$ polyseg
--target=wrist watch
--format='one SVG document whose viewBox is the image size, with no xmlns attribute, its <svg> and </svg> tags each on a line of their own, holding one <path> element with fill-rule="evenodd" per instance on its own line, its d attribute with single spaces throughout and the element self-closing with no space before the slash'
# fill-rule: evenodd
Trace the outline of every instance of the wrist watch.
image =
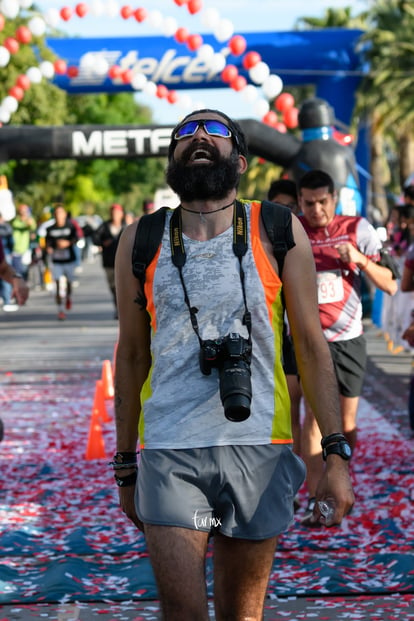
<svg viewBox="0 0 414 621">
<path fill-rule="evenodd" d="M 16 272 L 15 271 L 12 275 L 12 279 L 23 279 L 23 277 L 20 273 Z"/>
<path fill-rule="evenodd" d="M 323 460 L 326 461 L 328 455 L 333 454 L 339 455 L 343 459 L 346 461 L 350 460 L 352 455 L 352 451 L 348 442 L 345 438 L 333 442 L 327 446 L 323 446 L 322 451 Z"/>
</svg>

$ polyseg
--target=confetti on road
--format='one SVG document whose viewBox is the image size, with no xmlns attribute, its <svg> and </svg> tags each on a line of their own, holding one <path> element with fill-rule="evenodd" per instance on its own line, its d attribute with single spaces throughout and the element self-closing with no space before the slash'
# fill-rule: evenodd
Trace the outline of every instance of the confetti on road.
<svg viewBox="0 0 414 621">
<path fill-rule="evenodd" d="M 88 368 L 66 372 L 8 373 L 0 386 L 0 412 L 5 425 L 5 437 L 0 446 L 1 489 L 0 505 L 0 604 L 16 605 L 45 604 L 68 605 L 72 602 L 90 603 L 108 601 L 108 608 L 100 608 L 99 614 L 106 619 L 157 619 L 157 610 L 138 610 L 137 604 L 158 598 L 143 536 L 126 519 L 118 507 L 118 495 L 108 463 L 114 451 L 113 421 L 101 423 L 107 458 L 87 461 L 85 457 L 96 380 L 101 376 L 96 364 Z M 336 619 L 367 619 L 348 604 L 346 597 L 376 593 L 389 597 L 388 609 L 379 614 L 378 619 L 392 619 L 399 607 L 404 608 L 414 591 L 414 522 L 413 517 L 414 463 L 413 442 L 406 439 L 363 399 L 359 414 L 360 440 L 352 465 L 356 496 L 356 505 L 341 527 L 333 529 L 305 529 L 300 526 L 301 511 L 297 514 L 294 525 L 280 540 L 269 585 L 269 601 L 294 597 L 321 597 L 325 608 L 337 608 Z M 293 620 L 292 610 L 287 618 L 281 603 L 272 618 Z M 207 578 L 211 597 L 212 567 L 208 559 Z M 322 619 L 321 606 L 315 603 L 315 618 Z M 112 402 L 106 401 L 109 417 L 113 417 Z M 131 605 L 137 615 L 131 618 Z"/>
</svg>

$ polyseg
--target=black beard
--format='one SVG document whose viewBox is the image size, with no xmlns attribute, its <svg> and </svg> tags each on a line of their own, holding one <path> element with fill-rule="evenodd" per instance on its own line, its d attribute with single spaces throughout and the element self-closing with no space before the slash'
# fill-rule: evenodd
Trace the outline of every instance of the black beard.
<svg viewBox="0 0 414 621">
<path fill-rule="evenodd" d="M 192 145 L 183 153 L 180 161 L 174 160 L 170 161 L 166 171 L 166 180 L 169 185 L 182 201 L 190 202 L 196 200 L 204 200 L 211 199 L 220 200 L 226 197 L 230 191 L 238 187 L 240 178 L 238 153 L 234 150 L 228 158 L 221 157 L 217 149 L 212 146 L 208 149 L 213 157 L 212 163 L 204 164 L 187 165 L 190 156 L 196 147 Z"/>
</svg>

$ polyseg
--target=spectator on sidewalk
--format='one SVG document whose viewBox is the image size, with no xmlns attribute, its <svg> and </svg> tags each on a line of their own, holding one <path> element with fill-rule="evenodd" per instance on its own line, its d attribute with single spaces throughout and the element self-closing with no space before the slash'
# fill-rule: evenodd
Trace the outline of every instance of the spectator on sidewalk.
<svg viewBox="0 0 414 621">
<path fill-rule="evenodd" d="M 402 276 L 409 246 L 414 239 L 414 206 L 409 204 L 394 206 L 389 218 L 388 237 L 384 244 L 397 267 L 399 272 L 397 279 L 398 289 L 394 296 L 383 296 L 381 308 L 381 325 L 387 345 L 389 351 L 394 354 L 399 354 L 407 347 L 402 335 L 411 318 L 411 308 L 413 307 L 414 291 L 407 291 L 402 288 Z"/>
<path fill-rule="evenodd" d="M 21 274 L 17 273 L 6 259 L 1 238 L 0 240 L 0 280 L 8 283 L 12 288 L 12 295 L 16 300 L 19 305 L 23 305 L 27 301 L 29 294 L 29 289 L 24 279 Z M 3 438 L 4 434 L 4 426 L 2 421 L 0 418 L 0 442 Z"/>
<path fill-rule="evenodd" d="M 115 257 L 120 237 L 125 227 L 125 216 L 123 207 L 119 204 L 113 204 L 110 209 L 110 218 L 102 223 L 99 227 L 93 234 L 93 240 L 95 245 L 101 248 L 102 262 L 106 277 L 108 286 L 112 296 L 114 307 L 114 318 L 118 319 L 117 306 L 117 302 L 115 280 Z"/>
<path fill-rule="evenodd" d="M 13 234 L 13 230 L 9 222 L 5 221 L 3 214 L 0 213 L 0 238 L 2 243 L 5 259 L 10 265 L 12 261 L 12 254 L 14 245 Z M 13 301 L 12 296 L 12 292 L 13 288 L 11 284 L 4 279 L 0 279 L 0 296 L 3 302 L 3 311 L 8 312 L 12 312 L 17 311 L 19 307 L 18 304 Z"/>
<path fill-rule="evenodd" d="M 29 294 L 29 289 L 21 274 L 15 271 L 12 265 L 9 264 L 6 260 L 2 244 L 0 239 L 0 279 L 4 280 L 12 285 L 12 295 L 16 300 L 19 305 L 24 305 L 28 298 Z"/>
<path fill-rule="evenodd" d="M 27 280 L 29 267 L 32 259 L 32 242 L 36 240 L 36 231 L 37 227 L 36 222 L 31 213 L 30 207 L 24 203 L 17 206 L 17 212 L 16 216 L 11 223 L 13 231 L 14 246 L 12 256 L 12 262 L 13 268 Z"/>
<path fill-rule="evenodd" d="M 414 292 L 414 242 L 409 247 L 406 256 L 401 281 L 401 291 L 406 292 Z M 411 305 L 410 311 L 411 315 L 411 320 L 405 328 L 401 338 L 407 342 L 410 347 L 414 349 L 414 305 Z M 408 402 L 408 410 L 410 426 L 411 429 L 414 433 L 414 375 L 413 375 L 410 382 Z M 414 230 L 414 218 L 409 220 L 409 227 Z"/>
</svg>

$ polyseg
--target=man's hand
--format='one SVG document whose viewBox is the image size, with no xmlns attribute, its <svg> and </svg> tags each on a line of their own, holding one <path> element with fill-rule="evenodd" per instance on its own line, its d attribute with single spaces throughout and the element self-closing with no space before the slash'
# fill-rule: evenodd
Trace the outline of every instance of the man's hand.
<svg viewBox="0 0 414 621">
<path fill-rule="evenodd" d="M 27 284 L 23 278 L 14 278 L 12 283 L 13 287 L 12 294 L 16 299 L 17 303 L 20 305 L 24 305 L 28 298 L 29 294 L 29 288 Z"/>
<path fill-rule="evenodd" d="M 327 527 L 340 525 L 344 517 L 350 513 L 354 504 L 355 499 L 349 474 L 348 463 L 344 461 L 340 456 L 334 455 L 330 455 L 327 459 L 325 471 L 318 485 L 316 492 L 316 499 L 314 513 L 315 523 L 319 522 Z M 329 515 L 324 513 L 324 508 L 329 508 L 333 510 Z M 327 503 L 328 507 L 325 507 L 319 503 Z"/>
<path fill-rule="evenodd" d="M 130 486 L 126 487 L 119 487 L 119 495 L 120 505 L 122 510 L 129 519 L 136 525 L 138 529 L 144 532 L 144 525 L 139 519 L 136 512 L 134 499 L 135 491 L 135 486 Z"/>
<path fill-rule="evenodd" d="M 360 264 L 364 265 L 366 262 L 366 256 L 361 253 L 354 245 L 349 242 L 345 242 L 337 245 L 335 247 L 338 252 L 341 261 L 348 264 L 352 263 L 360 265 Z"/>
</svg>

